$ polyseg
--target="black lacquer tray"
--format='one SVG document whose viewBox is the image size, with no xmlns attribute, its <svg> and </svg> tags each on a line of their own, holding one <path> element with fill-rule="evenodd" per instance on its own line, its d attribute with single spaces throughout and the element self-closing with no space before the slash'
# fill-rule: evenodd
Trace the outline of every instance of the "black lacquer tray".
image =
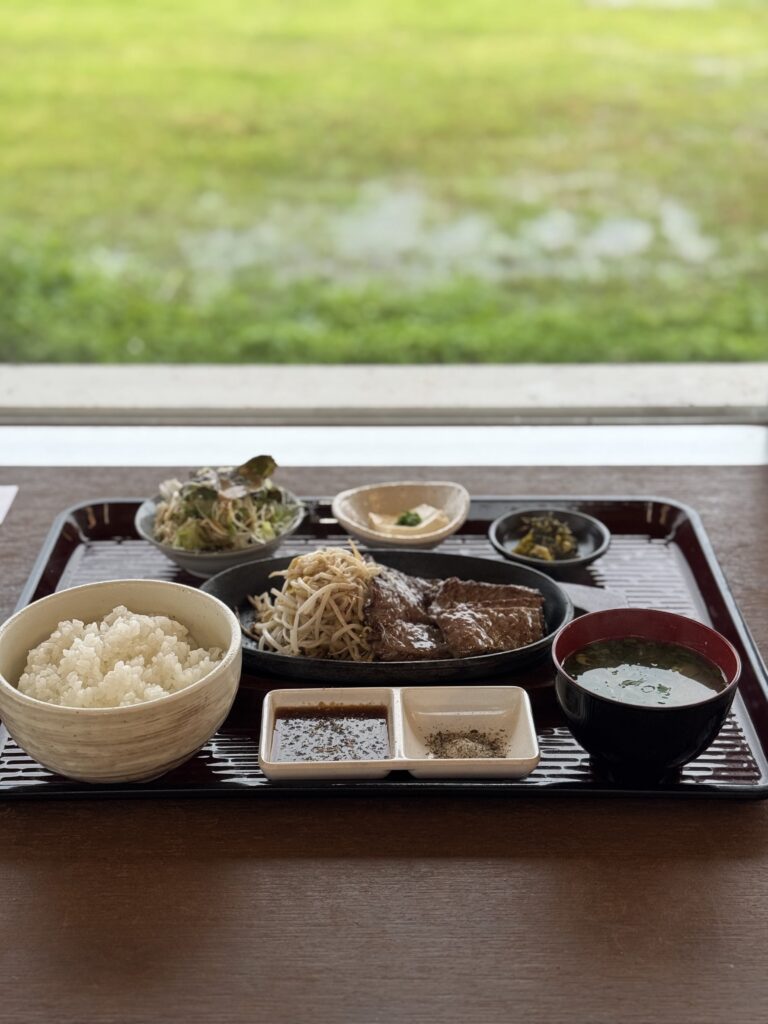
<svg viewBox="0 0 768 1024">
<path fill-rule="evenodd" d="M 459 533 L 445 540 L 437 550 L 476 557 L 499 558 L 486 537 L 489 524 L 502 513 L 520 504 L 546 502 L 581 510 L 605 522 L 614 537 L 605 557 L 564 580 L 578 608 L 596 608 L 621 594 L 630 606 L 656 607 L 696 617 L 714 626 L 736 646 L 743 661 L 743 675 L 731 715 L 713 745 L 677 776 L 649 788 L 614 784 L 593 771 L 589 758 L 564 725 L 554 698 L 551 670 L 547 661 L 490 679 L 496 683 L 524 685 L 530 692 L 542 757 L 537 769 L 523 780 L 418 780 L 398 775 L 370 782 L 269 782 L 258 768 L 258 742 L 262 699 L 267 690 L 287 685 L 284 679 L 245 675 L 235 705 L 219 733 L 190 761 L 153 783 L 94 786 L 65 779 L 48 772 L 19 749 L 0 722 L 0 797 L 74 798 L 145 797 L 241 794 L 439 792 L 541 796 L 548 794 L 752 798 L 768 796 L 768 674 L 726 582 L 697 514 L 691 509 L 663 498 L 525 496 L 475 498 L 469 517 Z M 62 588 L 106 579 L 151 577 L 200 585 L 136 535 L 132 521 L 141 500 L 109 498 L 68 509 L 56 519 L 19 600 L 19 607 Z M 348 538 L 331 516 L 328 498 L 306 498 L 309 512 L 300 532 L 287 541 L 281 553 L 297 553 L 321 544 L 344 544 Z"/>
</svg>

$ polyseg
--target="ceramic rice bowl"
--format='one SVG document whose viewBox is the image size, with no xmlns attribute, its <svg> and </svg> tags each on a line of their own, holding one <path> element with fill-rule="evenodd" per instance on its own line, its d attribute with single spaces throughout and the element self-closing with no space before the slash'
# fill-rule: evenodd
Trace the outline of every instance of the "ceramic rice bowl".
<svg viewBox="0 0 768 1024">
<path fill-rule="evenodd" d="M 73 779 L 93 783 L 117 783 L 152 780 L 186 761 L 212 737 L 228 714 L 239 685 L 242 658 L 240 624 L 229 608 L 212 596 L 185 585 L 153 580 L 121 580 L 89 584 L 61 591 L 28 605 L 0 627 L 0 718 L 17 744 L 47 769 Z M 78 619 L 87 622 L 98 621 L 119 604 L 138 614 L 165 615 L 185 625 L 200 646 L 221 648 L 222 660 L 202 679 L 164 697 L 126 707 L 106 708 L 67 707 L 44 702 L 20 693 L 16 685 L 25 665 L 29 651 L 51 635 L 60 621 Z"/>
</svg>

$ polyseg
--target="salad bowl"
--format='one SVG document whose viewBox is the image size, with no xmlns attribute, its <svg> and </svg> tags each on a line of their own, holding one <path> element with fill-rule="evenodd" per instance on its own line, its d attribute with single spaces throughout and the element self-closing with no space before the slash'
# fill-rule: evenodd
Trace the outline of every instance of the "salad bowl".
<svg viewBox="0 0 768 1024">
<path fill-rule="evenodd" d="M 271 456 L 257 456 L 241 466 L 222 469 L 201 468 L 186 482 L 173 479 L 160 484 L 160 494 L 143 502 L 135 516 L 136 532 L 192 576 L 205 579 L 226 569 L 270 555 L 285 539 L 296 531 L 304 517 L 305 509 L 299 498 L 270 479 L 276 465 Z"/>
<path fill-rule="evenodd" d="M 180 549 L 158 541 L 153 535 L 157 505 L 162 499 L 158 496 L 144 502 L 138 509 L 135 519 L 135 529 L 139 535 L 192 576 L 202 579 L 206 579 L 227 569 L 271 555 L 283 541 L 297 530 L 305 516 L 303 507 L 299 508 L 293 522 L 285 531 L 268 541 L 262 542 L 253 542 L 246 547 L 238 549 L 211 551 L 199 551 Z"/>
</svg>

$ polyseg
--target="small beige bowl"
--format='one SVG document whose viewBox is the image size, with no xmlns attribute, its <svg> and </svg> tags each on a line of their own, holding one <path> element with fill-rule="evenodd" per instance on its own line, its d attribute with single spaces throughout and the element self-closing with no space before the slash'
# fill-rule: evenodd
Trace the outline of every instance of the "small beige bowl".
<svg viewBox="0 0 768 1024">
<path fill-rule="evenodd" d="M 214 597 L 185 585 L 153 580 L 118 580 L 84 585 L 52 594 L 22 609 L 0 627 L 0 718 L 17 744 L 46 768 L 79 781 L 102 783 L 145 781 L 158 777 L 187 760 L 209 740 L 227 716 L 239 686 L 242 653 L 240 624 L 231 610 Z M 201 647 L 221 647 L 224 657 L 208 675 L 186 688 L 153 701 L 121 708 L 78 708 L 53 705 L 19 693 L 15 685 L 23 671 L 29 651 L 51 635 L 61 620 L 97 621 L 119 604 L 136 613 L 166 615 L 184 624 Z"/>
<path fill-rule="evenodd" d="M 400 548 L 431 548 L 460 528 L 468 516 L 470 505 L 470 495 L 462 485 L 447 481 L 403 481 L 362 486 L 339 493 L 332 501 L 332 514 L 348 533 L 375 547 Z M 429 533 L 417 536 L 389 538 L 370 525 L 369 513 L 396 515 L 421 504 L 428 504 L 443 511 L 448 518 L 448 524 Z"/>
</svg>

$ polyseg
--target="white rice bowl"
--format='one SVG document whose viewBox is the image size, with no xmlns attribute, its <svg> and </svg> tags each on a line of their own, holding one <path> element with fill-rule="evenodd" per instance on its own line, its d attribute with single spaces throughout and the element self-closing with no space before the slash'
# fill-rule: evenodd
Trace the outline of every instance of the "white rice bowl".
<svg viewBox="0 0 768 1024">
<path fill-rule="evenodd" d="M 200 649 L 186 627 L 169 617 L 133 613 L 122 605 L 115 608 L 99 622 L 85 623 L 77 619 L 60 622 L 51 636 L 29 652 L 25 669 L 18 681 L 18 690 L 27 696 L 49 703 L 68 707 L 99 708 L 125 707 L 158 699 L 188 687 L 210 673 L 223 656 L 220 648 Z"/>
</svg>

